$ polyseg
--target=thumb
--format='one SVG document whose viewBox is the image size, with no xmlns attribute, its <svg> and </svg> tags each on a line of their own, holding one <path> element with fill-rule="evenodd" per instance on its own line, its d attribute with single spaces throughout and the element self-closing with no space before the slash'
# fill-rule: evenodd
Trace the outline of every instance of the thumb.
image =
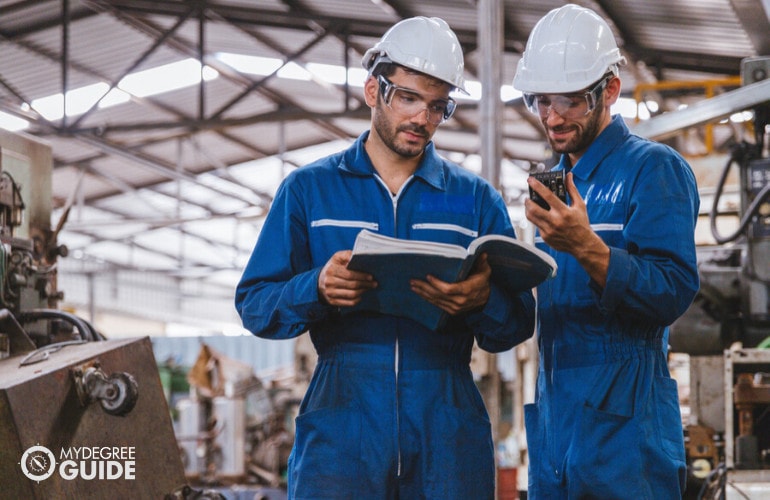
<svg viewBox="0 0 770 500">
<path fill-rule="evenodd" d="M 572 172 L 569 172 L 566 177 L 566 184 L 567 190 L 571 200 L 573 206 L 578 205 L 584 205 L 584 202 L 575 184 L 574 180 L 574 176 Z"/>
<path fill-rule="evenodd" d="M 346 266 L 350 260 L 352 256 L 352 250 L 343 250 L 335 253 L 332 257 L 333 261 L 344 266 Z"/>
</svg>

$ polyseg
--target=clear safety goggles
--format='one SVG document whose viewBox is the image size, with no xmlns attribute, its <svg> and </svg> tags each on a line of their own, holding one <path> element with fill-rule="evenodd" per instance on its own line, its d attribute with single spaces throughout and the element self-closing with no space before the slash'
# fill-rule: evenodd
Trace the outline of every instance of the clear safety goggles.
<svg viewBox="0 0 770 500">
<path fill-rule="evenodd" d="M 411 117 L 427 110 L 427 121 L 434 125 L 438 125 L 449 119 L 456 109 L 456 101 L 451 98 L 428 101 L 418 92 L 414 90 L 398 86 L 393 83 L 380 74 L 377 78 L 379 84 L 380 92 L 386 105 L 396 113 L 406 117 Z"/>
<path fill-rule="evenodd" d="M 530 112 L 544 118 L 548 116 L 552 109 L 564 119 L 576 119 L 585 116 L 595 109 L 601 95 L 608 83 L 614 76 L 614 74 L 609 74 L 604 77 L 592 88 L 582 93 L 572 94 L 534 94 L 526 93 L 522 96 L 525 103 Z"/>
</svg>

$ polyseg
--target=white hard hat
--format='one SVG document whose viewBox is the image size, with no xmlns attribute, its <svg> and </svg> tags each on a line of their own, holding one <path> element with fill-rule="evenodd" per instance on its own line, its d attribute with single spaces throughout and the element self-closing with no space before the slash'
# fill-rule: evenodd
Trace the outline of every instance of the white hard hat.
<svg viewBox="0 0 770 500">
<path fill-rule="evenodd" d="M 462 49 L 455 34 L 444 20 L 436 17 L 426 17 L 420 16 L 402 20 L 389 29 L 375 46 L 367 50 L 362 60 L 362 66 L 371 74 L 380 63 L 392 62 L 436 78 L 449 84 L 455 88 L 467 93 L 464 88 L 464 62 Z"/>
<path fill-rule="evenodd" d="M 611 30 L 607 23 L 592 10 L 572 4 L 568 4 L 560 8 L 552 10 L 537 22 L 531 33 L 522 57 L 519 61 L 513 83 L 514 88 L 525 93 L 567 93 L 582 90 L 597 82 L 608 70 L 617 73 L 617 66 L 625 63 L 626 59 L 621 54 Z"/>
</svg>

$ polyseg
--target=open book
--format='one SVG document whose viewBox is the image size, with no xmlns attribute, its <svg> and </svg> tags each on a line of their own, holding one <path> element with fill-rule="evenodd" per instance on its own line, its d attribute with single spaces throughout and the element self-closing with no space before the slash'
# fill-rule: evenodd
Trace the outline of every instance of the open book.
<svg viewBox="0 0 770 500">
<path fill-rule="evenodd" d="M 482 236 L 474 240 L 467 249 L 458 245 L 417 240 L 406 240 L 386 236 L 363 229 L 355 240 L 352 258 L 347 267 L 352 270 L 363 271 L 372 274 L 378 283 L 378 287 L 365 293 L 360 303 L 350 310 L 368 310 L 411 318 L 434 330 L 441 327 L 448 314 L 426 301 L 411 290 L 409 281 L 414 278 L 424 280 L 430 274 L 446 282 L 456 282 L 465 279 L 469 274 L 477 258 L 483 253 L 487 253 L 494 283 L 514 293 L 527 291 L 556 274 L 557 264 L 551 256 L 531 245 L 505 235 L 493 234 Z"/>
</svg>

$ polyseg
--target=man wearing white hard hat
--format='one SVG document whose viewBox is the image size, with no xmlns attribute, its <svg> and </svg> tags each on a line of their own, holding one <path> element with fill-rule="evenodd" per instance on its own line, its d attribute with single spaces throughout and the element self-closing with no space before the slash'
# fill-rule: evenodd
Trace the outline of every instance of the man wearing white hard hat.
<svg viewBox="0 0 770 500">
<path fill-rule="evenodd" d="M 513 296 L 490 282 L 490 266 L 484 259 L 466 280 L 452 284 L 427 276 L 412 281 L 413 292 L 451 314 L 448 321 L 436 331 L 406 317 L 351 310 L 375 284 L 370 275 L 346 269 L 356 236 L 363 228 L 394 237 L 467 245 L 477 236 L 493 233 L 515 236 L 503 198 L 488 182 L 439 156 L 431 140 L 439 125 L 451 117 L 456 105 L 449 92 L 463 89 L 463 53 L 455 35 L 443 19 L 418 17 L 396 23 L 365 55 L 362 62 L 368 73 L 364 88 L 365 103 L 371 108 L 371 127 L 346 150 L 297 169 L 281 184 L 236 292 L 236 306 L 245 327 L 258 336 L 271 339 L 293 339 L 308 330 L 319 360 L 296 420 L 296 435 L 288 470 L 288 494 L 291 499 L 493 499 L 495 471 L 490 422 L 469 366 L 474 341 L 489 353 L 507 350 L 531 335 L 534 327 L 534 299 L 530 291 Z"/>
<path fill-rule="evenodd" d="M 535 499 L 581 498 L 651 500 L 680 499 L 685 485 L 686 471 L 682 427 L 676 383 L 670 376 L 667 364 L 668 326 L 688 308 L 699 286 L 694 239 L 699 200 L 694 175 L 685 160 L 670 147 L 632 135 L 620 115 L 612 116 L 609 110 L 621 94 L 618 67 L 625 63 L 608 24 L 592 10 L 569 4 L 546 14 L 532 30 L 513 82 L 530 110 L 540 118 L 552 150 L 562 156 L 554 171 L 566 171 L 567 204 L 531 177 L 528 184 L 548 206 L 526 200 L 526 218 L 538 227 L 536 243 L 556 259 L 560 274 L 537 288 L 540 362 L 535 402 L 525 407 L 529 463 L 529 497 Z"/>
</svg>

